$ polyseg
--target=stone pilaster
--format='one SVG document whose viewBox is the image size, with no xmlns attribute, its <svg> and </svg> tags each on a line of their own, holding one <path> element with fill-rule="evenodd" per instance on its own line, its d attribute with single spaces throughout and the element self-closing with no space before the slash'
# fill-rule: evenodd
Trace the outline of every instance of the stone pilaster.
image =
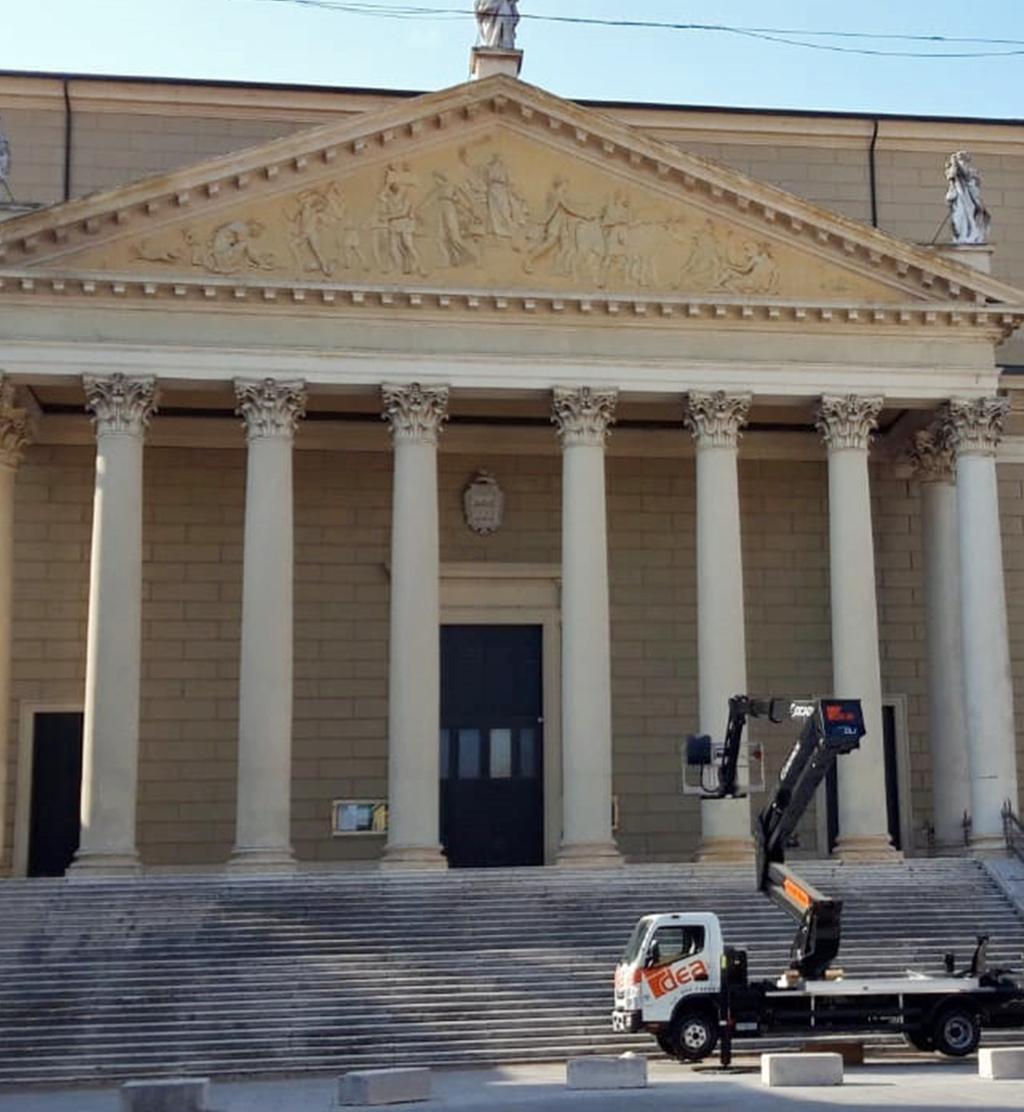
<svg viewBox="0 0 1024 1112">
<path fill-rule="evenodd" d="M 997 852 L 1004 848 L 1000 812 L 1006 799 L 1018 810 L 1018 795 L 1011 669 L 995 456 L 1010 403 L 1003 397 L 952 400 L 946 410 L 944 431 L 956 454 L 956 461 L 964 683 L 971 805 L 971 844 L 974 852 Z"/>
<path fill-rule="evenodd" d="M 11 661 L 11 620 L 13 584 L 14 498 L 15 476 L 25 448 L 31 439 L 30 417 L 27 411 L 17 406 L 14 387 L 6 377 L 0 376 L 0 874 L 9 860 L 10 849 L 5 840 L 8 755 L 9 703 Z"/>
<path fill-rule="evenodd" d="M 391 563 L 389 702 L 388 738 L 389 832 L 382 867 L 398 869 L 443 869 L 447 865 L 440 846 L 439 817 L 440 639 L 440 574 L 437 457 L 438 438 L 447 414 L 449 390 L 443 386 L 427 387 L 416 385 L 382 387 L 383 416 L 390 423 L 394 452 Z"/>
<path fill-rule="evenodd" d="M 964 849 L 963 820 L 971 808 L 962 644 L 955 452 L 941 422 L 915 434 L 909 455 L 921 487 L 922 509 L 922 550 L 925 584 L 928 663 L 929 734 L 932 759 L 933 828 L 935 849 L 944 853 L 960 852 Z"/>
<path fill-rule="evenodd" d="M 728 719 L 728 701 L 733 695 L 747 693 L 745 620 L 738 471 L 738 443 L 751 406 L 751 394 L 689 393 L 684 416 L 696 443 L 698 654 L 700 732 L 722 742 Z M 705 860 L 753 860 L 749 798 L 728 800 L 705 801 L 701 808 L 702 834 L 699 857 Z M 748 772 L 747 749 L 744 744 L 739 773 L 745 789 Z"/>
<path fill-rule="evenodd" d="M 839 805 L 839 855 L 848 860 L 891 856 L 892 850 L 887 818 L 876 587 L 867 449 L 883 404 L 883 398 L 847 395 L 822 397 L 817 414 L 817 426 L 828 448 L 833 675 L 835 696 L 861 699 L 867 733 L 858 750 L 843 757 L 838 765 Z"/>
<path fill-rule="evenodd" d="M 296 427 L 305 411 L 305 389 L 302 381 L 236 380 L 237 413 L 243 418 L 247 440 L 247 459 L 239 695 L 239 729 L 236 839 L 228 867 L 235 872 L 289 871 L 294 868 L 290 825 L 292 736 L 294 528 L 293 517 L 293 443 Z"/>
<path fill-rule="evenodd" d="M 91 557 L 83 747 L 81 839 L 69 876 L 134 874 L 139 871 L 136 831 L 141 659 L 142 497 L 144 435 L 156 405 L 156 378 L 115 374 L 108 377 L 83 376 L 87 405 L 94 418 L 97 446 Z"/>
<path fill-rule="evenodd" d="M 605 447 L 617 400 L 617 391 L 585 388 L 554 389 L 553 416 L 563 448 L 562 525 L 562 663 L 563 831 L 558 863 L 565 866 L 618 865 L 622 860 L 612 836 L 612 739 L 610 655 L 610 625 L 605 478 Z"/>
</svg>

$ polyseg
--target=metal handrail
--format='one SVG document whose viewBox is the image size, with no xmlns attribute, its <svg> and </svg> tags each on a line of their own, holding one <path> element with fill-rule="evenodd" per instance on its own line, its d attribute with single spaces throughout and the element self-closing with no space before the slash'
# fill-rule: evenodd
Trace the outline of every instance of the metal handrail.
<svg viewBox="0 0 1024 1112">
<path fill-rule="evenodd" d="M 1003 805 L 1002 814 L 1004 837 L 1007 850 L 1024 862 L 1024 825 L 1019 817 L 1014 813 L 1011 803 L 1008 799 Z"/>
</svg>

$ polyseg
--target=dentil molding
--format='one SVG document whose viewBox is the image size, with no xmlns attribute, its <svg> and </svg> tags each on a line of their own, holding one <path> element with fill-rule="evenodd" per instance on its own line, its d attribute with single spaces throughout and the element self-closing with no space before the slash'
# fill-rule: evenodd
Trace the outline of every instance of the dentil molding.
<svg viewBox="0 0 1024 1112">
<path fill-rule="evenodd" d="M 741 435 L 741 430 L 747 421 L 752 400 L 752 394 L 728 394 L 723 391 L 709 392 L 692 392 L 687 395 L 684 413 L 684 419 L 699 447 L 736 447 Z"/>
<path fill-rule="evenodd" d="M 306 398 L 305 385 L 301 380 L 283 381 L 266 378 L 259 380 L 236 379 L 234 384 L 237 402 L 236 413 L 244 419 L 248 441 L 271 438 L 292 437 L 299 421 L 304 415 Z"/>
<path fill-rule="evenodd" d="M 436 445 L 441 427 L 448 416 L 449 388 L 445 386 L 425 387 L 417 383 L 406 386 L 384 385 L 381 389 L 383 409 L 382 418 L 388 421 L 394 441 L 417 442 Z"/>
<path fill-rule="evenodd" d="M 596 389 L 584 386 L 577 388 L 555 388 L 553 392 L 553 419 L 564 447 L 583 445 L 603 447 L 609 435 L 610 427 L 614 422 L 618 391 L 614 389 Z"/>
<path fill-rule="evenodd" d="M 816 428 L 821 432 L 829 451 L 849 449 L 866 450 L 875 431 L 884 398 L 849 394 L 840 396 L 826 395 L 822 397 L 816 415 Z"/>
<path fill-rule="evenodd" d="M 97 436 L 114 435 L 142 437 L 156 409 L 157 393 L 157 384 L 155 376 L 129 376 L 119 373 L 104 377 L 83 375 L 83 384 L 86 396 L 86 407 L 93 415 Z"/>
</svg>

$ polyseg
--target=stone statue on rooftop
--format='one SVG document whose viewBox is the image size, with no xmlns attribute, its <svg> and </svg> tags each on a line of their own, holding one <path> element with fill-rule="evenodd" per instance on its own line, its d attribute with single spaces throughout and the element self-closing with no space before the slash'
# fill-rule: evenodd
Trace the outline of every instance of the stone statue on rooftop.
<svg viewBox="0 0 1024 1112">
<path fill-rule="evenodd" d="M 11 151 L 9 141 L 4 133 L 0 129 L 0 187 L 6 195 L 7 201 L 13 202 L 14 198 L 9 185 L 9 178 L 11 166 Z"/>
<path fill-rule="evenodd" d="M 970 153 L 966 151 L 956 151 L 949 157 L 945 173 L 948 185 L 946 199 L 950 209 L 950 218 L 955 244 L 983 245 L 988 243 L 991 217 L 984 205 L 981 195 L 981 177 L 974 165 Z"/>
<path fill-rule="evenodd" d="M 475 0 L 475 11 L 478 24 L 478 39 L 477 46 L 488 49 L 512 51 L 516 49 L 516 28 L 519 21 L 518 0 Z"/>
</svg>

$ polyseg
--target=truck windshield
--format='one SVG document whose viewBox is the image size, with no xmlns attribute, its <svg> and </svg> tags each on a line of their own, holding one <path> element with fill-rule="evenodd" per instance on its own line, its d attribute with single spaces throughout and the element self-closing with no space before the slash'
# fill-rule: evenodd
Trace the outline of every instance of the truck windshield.
<svg viewBox="0 0 1024 1112">
<path fill-rule="evenodd" d="M 642 943 L 650 924 L 650 918 L 644 918 L 637 923 L 622 954 L 621 963 L 630 964 L 634 962 L 639 955 Z"/>
</svg>

